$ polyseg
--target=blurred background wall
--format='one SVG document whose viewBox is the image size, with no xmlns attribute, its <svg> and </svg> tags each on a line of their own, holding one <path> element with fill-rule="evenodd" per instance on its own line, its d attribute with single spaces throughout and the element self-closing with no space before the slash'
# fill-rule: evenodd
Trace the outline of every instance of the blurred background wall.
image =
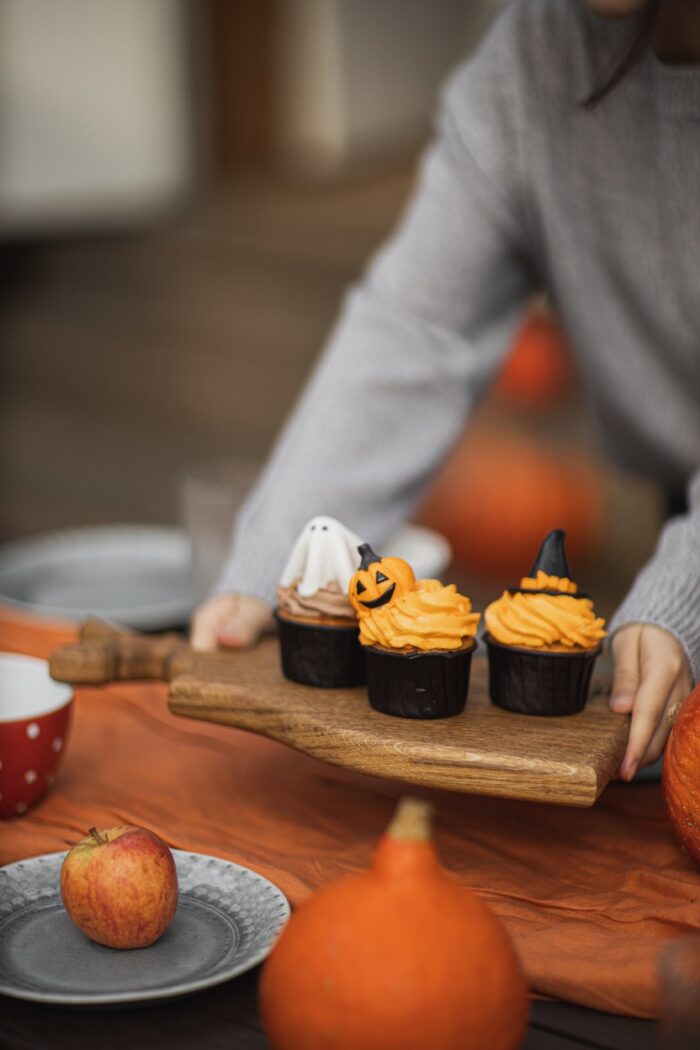
<svg viewBox="0 0 700 1050">
<path fill-rule="evenodd" d="M 416 0 L 287 0 L 280 5 L 278 42 L 280 63 L 279 122 L 280 145 L 285 162 L 305 170 L 333 172 L 380 162 L 393 154 L 411 152 L 424 137 L 435 106 L 436 92 L 448 68 L 470 50 L 498 5 L 500 0 L 439 0 L 435 3 Z"/>
<path fill-rule="evenodd" d="M 472 48 L 500 4 L 495 0 L 78 0 L 0 0 L 0 321 L 2 494 L 0 540 L 65 526 L 112 521 L 177 521 L 180 480 L 192 465 L 232 456 L 261 462 L 327 335 L 343 291 L 392 227 L 411 188 L 415 161 L 429 134 L 437 89 L 454 63 Z M 438 484 L 427 515 L 455 541 L 467 574 L 483 568 L 491 585 L 511 567 L 482 564 L 459 539 L 481 528 L 487 550 L 517 448 L 526 458 L 524 469 L 558 491 L 547 520 L 533 508 L 525 541 L 555 524 L 587 522 L 577 543 L 579 555 L 619 589 L 649 550 L 658 521 L 658 501 L 646 485 L 601 465 L 564 341 L 547 315 L 478 417 L 476 428 Z M 502 482 L 477 502 L 492 514 L 475 523 L 471 504 L 452 497 L 486 482 L 468 473 L 485 467 Z M 633 545 L 626 530 L 630 514 L 637 520 Z"/>
<path fill-rule="evenodd" d="M 96 225 L 130 225 L 178 200 L 191 183 L 195 162 L 192 137 L 192 73 L 188 56 L 190 20 L 186 4 L 178 0 L 121 0 L 116 4 L 98 0 L 3 0 L 0 7 L 0 231 L 4 236 L 88 229 Z"/>
</svg>

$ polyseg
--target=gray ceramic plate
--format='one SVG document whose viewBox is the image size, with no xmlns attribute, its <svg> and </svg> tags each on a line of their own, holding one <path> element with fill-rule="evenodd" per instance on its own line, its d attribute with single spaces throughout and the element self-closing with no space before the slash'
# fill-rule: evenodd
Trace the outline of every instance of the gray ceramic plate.
<svg viewBox="0 0 700 1050">
<path fill-rule="evenodd" d="M 0 547 L 0 601 L 17 609 L 41 615 L 80 620 L 89 615 L 96 615 L 136 629 L 153 630 L 168 628 L 186 623 L 196 602 L 191 571 L 191 552 L 189 540 L 184 530 L 175 527 L 124 524 L 116 526 L 99 526 L 58 531 L 8 543 Z"/>
<path fill-rule="evenodd" d="M 179 884 L 179 901 L 175 918 L 161 939 L 146 949 L 120 951 L 91 942 L 70 921 L 62 905 L 59 892 L 59 876 L 65 853 L 46 854 L 0 868 L 0 993 L 27 1000 L 64 1005 L 140 1004 L 187 994 L 221 983 L 255 966 L 266 957 L 289 915 L 289 904 L 280 890 L 265 878 L 241 866 L 217 858 L 174 850 Z"/>
</svg>

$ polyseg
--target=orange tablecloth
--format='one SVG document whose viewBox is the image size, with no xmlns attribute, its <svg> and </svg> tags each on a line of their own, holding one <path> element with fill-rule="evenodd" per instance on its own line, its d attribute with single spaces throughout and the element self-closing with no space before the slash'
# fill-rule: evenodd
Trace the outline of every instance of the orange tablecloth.
<svg viewBox="0 0 700 1050">
<path fill-rule="evenodd" d="M 266 740 L 235 730 L 175 717 L 167 711 L 164 684 L 136 683 L 78 690 L 72 735 L 54 791 L 28 815 L 0 823 L 0 864 L 71 846 L 91 826 L 106 827 L 129 822 L 152 828 L 174 847 L 213 854 L 246 864 L 279 883 L 293 904 L 334 876 L 368 864 L 372 846 L 389 821 L 397 797 L 406 790 L 401 784 L 345 773 Z M 657 1016 L 654 965 L 661 942 L 700 924 L 700 874 L 673 840 L 657 785 L 612 785 L 593 810 L 578 810 L 426 791 L 435 804 L 438 845 L 445 864 L 484 897 L 505 922 L 519 951 L 534 992 L 603 1010 L 646 1017 Z M 72 633 L 64 628 L 0 616 L 0 648 L 44 656 Z"/>
</svg>

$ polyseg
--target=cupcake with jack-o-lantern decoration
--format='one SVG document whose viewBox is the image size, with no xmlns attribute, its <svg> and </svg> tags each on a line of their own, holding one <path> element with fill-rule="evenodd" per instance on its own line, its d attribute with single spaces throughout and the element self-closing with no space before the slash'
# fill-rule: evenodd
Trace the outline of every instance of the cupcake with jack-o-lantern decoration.
<svg viewBox="0 0 700 1050">
<path fill-rule="evenodd" d="M 349 597 L 359 621 L 360 641 L 366 652 L 368 693 L 371 706 L 384 713 L 414 718 L 439 718 L 461 713 L 466 702 L 472 653 L 476 646 L 475 635 L 480 614 L 473 613 L 469 599 L 458 593 L 454 584 L 444 585 L 435 579 L 417 580 L 410 565 L 402 559 L 394 557 L 379 558 L 367 543 L 359 547 L 360 567 L 350 580 Z"/>
<path fill-rule="evenodd" d="M 282 670 L 286 677 L 301 684 L 327 688 L 349 687 L 363 684 L 365 680 L 364 655 L 358 641 L 358 621 L 347 595 L 348 583 L 359 562 L 358 545 L 361 541 L 354 533 L 332 517 L 316 516 L 305 525 L 293 548 L 281 577 L 277 592 L 278 604 L 275 614 L 278 626 Z"/>
<path fill-rule="evenodd" d="M 577 584 L 572 581 L 565 548 L 565 531 L 555 528 L 545 538 L 528 576 L 521 579 L 520 586 L 506 590 L 500 598 L 489 605 L 485 611 L 486 641 L 489 658 L 489 683 L 491 700 L 498 706 L 521 713 L 543 715 L 560 715 L 576 713 L 586 705 L 594 663 L 606 633 L 603 619 L 596 617 L 591 598 L 579 592 Z"/>
</svg>

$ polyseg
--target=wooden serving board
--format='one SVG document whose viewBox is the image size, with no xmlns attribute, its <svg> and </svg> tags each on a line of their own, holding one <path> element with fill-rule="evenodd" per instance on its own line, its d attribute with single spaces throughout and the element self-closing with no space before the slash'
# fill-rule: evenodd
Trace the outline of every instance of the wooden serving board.
<svg viewBox="0 0 700 1050">
<path fill-rule="evenodd" d="M 627 742 L 629 717 L 611 713 L 607 701 L 609 682 L 604 676 L 594 677 L 591 698 L 583 712 L 572 716 L 553 718 L 519 715 L 496 708 L 489 701 L 486 658 L 473 658 L 468 704 L 460 716 L 434 721 L 395 718 L 372 711 L 364 689 L 321 690 L 297 685 L 281 676 L 277 639 L 267 639 L 253 650 L 214 654 L 195 654 L 177 635 L 154 638 L 118 633 L 94 622 L 83 629 L 81 643 L 58 650 L 51 657 L 51 674 L 59 680 L 79 683 L 145 677 L 170 679 L 169 709 L 177 715 L 226 724 L 277 740 L 327 763 L 372 775 L 434 788 L 573 806 L 591 806 L 618 769 Z"/>
</svg>

